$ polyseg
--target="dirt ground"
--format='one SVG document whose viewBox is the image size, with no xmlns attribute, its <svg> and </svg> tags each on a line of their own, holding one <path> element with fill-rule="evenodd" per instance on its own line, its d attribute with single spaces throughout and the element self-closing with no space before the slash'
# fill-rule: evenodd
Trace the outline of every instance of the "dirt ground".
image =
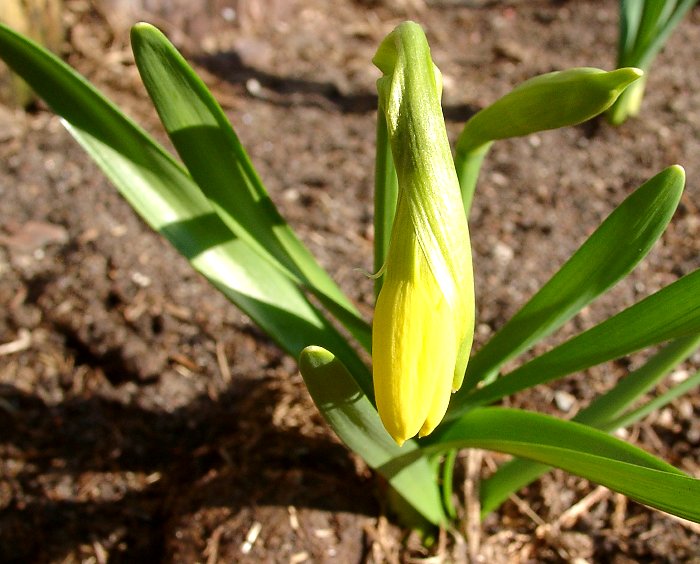
<svg viewBox="0 0 700 564">
<path fill-rule="evenodd" d="M 381 483 L 329 432 L 307 395 L 293 359 L 287 358 L 246 318 L 189 268 L 185 260 L 142 223 L 41 103 L 28 114 L 0 106 L 0 535 L 0 562 L 292 562 L 465 562 L 467 549 L 461 537 L 445 533 L 428 549 L 394 522 L 382 506 Z M 370 319 L 372 285 L 356 269 L 371 270 L 373 153 L 376 69 L 369 62 L 381 38 L 406 17 L 423 23 L 445 80 L 445 115 L 453 138 L 468 116 L 531 75 L 574 66 L 615 67 L 616 1 L 350 1 L 300 0 L 176 2 L 147 2 L 66 0 L 64 56 L 162 141 L 164 136 L 142 88 L 128 48 L 128 24 L 143 18 L 160 26 L 195 65 L 226 110 L 279 208 Z M 668 231 L 631 277 L 587 309 L 545 345 L 549 346 L 621 309 L 700 266 L 700 9 L 696 8 L 677 30 L 651 71 L 642 116 L 616 129 L 601 121 L 496 144 L 483 170 L 471 220 L 478 295 L 477 347 L 505 322 L 627 194 L 665 166 L 680 162 L 687 170 L 688 187 Z M 513 497 L 485 521 L 480 537 L 479 562 L 700 562 L 700 528 L 648 509 L 584 480 L 555 471 Z M 630 429 L 626 438 L 700 478 L 700 392 L 696 391 Z M 641 362 L 634 356 L 513 398 L 510 404 L 568 416 Z M 482 472 L 487 475 L 504 457 L 487 452 Z M 700 366 L 698 354 L 673 375 L 678 378 Z"/>
</svg>

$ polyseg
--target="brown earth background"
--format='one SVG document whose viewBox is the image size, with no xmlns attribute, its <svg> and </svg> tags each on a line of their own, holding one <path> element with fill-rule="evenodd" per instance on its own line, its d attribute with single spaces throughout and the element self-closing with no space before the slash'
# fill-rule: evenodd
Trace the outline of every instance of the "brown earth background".
<svg viewBox="0 0 700 564">
<path fill-rule="evenodd" d="M 293 359 L 287 358 L 245 317 L 188 267 L 186 261 L 141 222 L 41 102 L 28 113 L 0 105 L 0 454 L 0 562 L 290 562 L 465 562 L 468 548 L 459 536 L 445 533 L 429 548 L 393 521 L 382 502 L 382 486 L 361 462 L 350 455 L 321 420 L 304 387 Z M 139 80 L 128 46 L 128 26 L 143 19 L 161 27 L 199 71 L 230 117 L 276 204 L 367 317 L 371 318 L 372 286 L 356 269 L 371 270 L 373 161 L 377 71 L 369 62 L 380 40 L 403 18 L 422 23 L 445 79 L 445 114 L 452 139 L 470 115 L 534 74 L 576 66 L 614 68 L 617 27 L 616 1 L 343 1 L 307 0 L 157 2 L 118 0 L 66 0 L 62 19 L 67 33 L 59 52 L 160 140 L 166 140 Z M 577 127 L 496 143 L 484 166 L 470 222 L 477 280 L 477 346 L 484 343 L 564 261 L 615 206 L 651 175 L 676 162 L 687 168 L 688 186 L 668 231 L 634 273 L 536 350 L 543 350 L 700 267 L 700 10 L 696 8 L 682 23 L 652 67 L 641 117 L 614 129 L 600 119 Z M 555 470 L 511 499 L 487 519 L 470 549 L 483 562 L 700 562 L 700 529 L 646 508 L 577 477 Z M 628 439 L 700 479 L 700 394 L 697 390 L 627 430 Z M 643 361 L 642 355 L 608 364 L 517 396 L 509 404 L 568 417 Z M 486 476 L 506 457 L 486 452 L 482 472 Z M 697 354 L 670 377 L 680 379 L 700 366 Z M 457 463 L 462 480 L 466 454 Z"/>
</svg>

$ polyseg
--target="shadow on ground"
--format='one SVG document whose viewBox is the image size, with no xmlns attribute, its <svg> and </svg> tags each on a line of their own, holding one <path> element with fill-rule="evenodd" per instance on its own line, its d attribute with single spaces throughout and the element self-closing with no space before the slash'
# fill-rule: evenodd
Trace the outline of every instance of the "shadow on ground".
<svg viewBox="0 0 700 564">
<path fill-rule="evenodd" d="M 162 558 L 163 541 L 182 514 L 193 513 L 205 507 L 225 507 L 234 514 L 243 507 L 277 505 L 368 515 L 377 511 L 344 448 L 323 437 L 312 438 L 291 430 L 279 430 L 270 419 L 278 396 L 265 379 L 227 393 L 214 400 L 205 396 L 172 413 L 151 411 L 100 397 L 75 399 L 53 406 L 10 386 L 1 386 L 0 393 L 5 409 L 0 412 L 7 459 L 23 459 L 20 472 L 11 477 L 8 488 L 22 488 L 24 502 L 8 506 L 0 514 L 0 551 L 5 562 L 28 562 L 57 561 L 81 545 L 114 542 L 112 556 L 120 554 L 124 561 L 155 562 Z M 50 483 L 52 496 L 44 492 Z M 175 485 L 191 484 L 186 490 Z"/>
</svg>

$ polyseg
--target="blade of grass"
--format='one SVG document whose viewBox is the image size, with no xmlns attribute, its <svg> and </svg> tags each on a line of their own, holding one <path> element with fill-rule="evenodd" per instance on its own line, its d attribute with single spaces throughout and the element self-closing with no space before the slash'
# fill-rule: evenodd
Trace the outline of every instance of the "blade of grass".
<svg viewBox="0 0 700 564">
<path fill-rule="evenodd" d="M 370 347 L 370 329 L 352 304 L 283 219 L 269 197 L 259 177 L 224 112 L 201 80 L 163 34 L 152 25 L 141 23 L 132 28 L 131 40 L 138 70 L 168 134 L 192 176 L 211 203 L 212 207 L 230 229 L 273 263 L 279 266 L 303 284 L 321 300 L 324 306 L 341 321 L 367 351 Z"/>
<path fill-rule="evenodd" d="M 699 372 L 658 396 L 635 409 L 628 411 L 609 423 L 610 428 L 620 428 L 625 427 L 645 417 L 651 413 L 663 407 L 672 401 L 694 389 L 700 385 L 700 372 Z"/>
<path fill-rule="evenodd" d="M 228 229 L 184 169 L 160 146 L 76 72 L 48 51 L 4 26 L 0 25 L 0 57 L 32 87 L 64 121 L 64 125 L 97 163 L 120 192 L 149 225 L 164 236 L 209 280 L 268 333 L 282 348 L 295 356 L 311 342 L 333 347 L 371 394 L 371 381 L 368 369 L 345 340 L 309 302 L 301 289 Z"/>
<path fill-rule="evenodd" d="M 646 255 L 665 230 L 680 200 L 685 180 L 681 167 L 670 167 L 650 179 L 620 204 L 578 250 L 544 286 L 506 324 L 469 362 L 462 395 L 482 381 L 498 371 L 502 365 L 560 327 L 582 309 L 628 274 Z"/>
</svg>

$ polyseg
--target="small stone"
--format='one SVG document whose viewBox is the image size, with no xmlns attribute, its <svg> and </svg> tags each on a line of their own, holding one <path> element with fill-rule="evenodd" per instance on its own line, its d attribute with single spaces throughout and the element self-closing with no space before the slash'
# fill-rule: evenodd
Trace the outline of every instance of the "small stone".
<svg viewBox="0 0 700 564">
<path fill-rule="evenodd" d="M 566 413 L 568 413 L 576 403 L 576 398 L 571 394 L 565 391 L 556 391 L 554 394 L 555 403 L 558 409 Z"/>
<path fill-rule="evenodd" d="M 512 260 L 514 256 L 514 252 L 512 248 L 504 243 L 499 241 L 495 245 L 492 251 L 493 256 L 498 263 L 502 265 L 506 265 Z"/>
</svg>

